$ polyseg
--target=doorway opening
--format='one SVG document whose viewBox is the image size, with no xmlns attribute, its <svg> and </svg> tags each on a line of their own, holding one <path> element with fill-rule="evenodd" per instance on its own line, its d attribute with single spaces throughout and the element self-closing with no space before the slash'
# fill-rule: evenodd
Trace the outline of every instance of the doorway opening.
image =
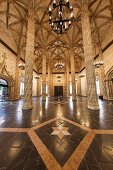
<svg viewBox="0 0 113 170">
<path fill-rule="evenodd" d="M 0 79 L 0 101 L 7 101 L 8 99 L 8 82 L 6 80 L 2 79 Z"/>
<path fill-rule="evenodd" d="M 54 86 L 54 96 L 57 97 L 63 97 L 63 86 Z"/>
<path fill-rule="evenodd" d="M 20 96 L 23 97 L 24 95 L 24 77 L 22 75 L 20 83 Z"/>
<path fill-rule="evenodd" d="M 96 87 L 97 95 L 100 96 L 100 86 L 98 77 L 96 75 Z"/>
</svg>

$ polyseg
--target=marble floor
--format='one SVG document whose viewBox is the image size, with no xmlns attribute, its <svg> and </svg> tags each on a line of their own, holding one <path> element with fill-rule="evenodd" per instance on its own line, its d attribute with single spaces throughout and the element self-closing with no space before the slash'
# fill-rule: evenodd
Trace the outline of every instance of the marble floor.
<svg viewBox="0 0 113 170">
<path fill-rule="evenodd" d="M 28 111 L 22 111 L 22 100 L 16 101 L 0 102 L 0 170 L 62 170 L 113 170 L 113 106 L 112 102 L 99 100 L 100 110 L 98 111 L 94 111 L 87 109 L 87 99 L 84 97 L 77 97 L 76 102 L 72 102 L 72 98 L 56 98 L 47 98 L 46 102 L 42 102 L 42 98 L 33 98 L 33 109 Z"/>
</svg>

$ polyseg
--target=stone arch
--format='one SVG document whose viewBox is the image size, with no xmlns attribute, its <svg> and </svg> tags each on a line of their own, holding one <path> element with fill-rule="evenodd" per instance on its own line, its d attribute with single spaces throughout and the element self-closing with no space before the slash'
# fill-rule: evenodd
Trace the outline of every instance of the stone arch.
<svg viewBox="0 0 113 170">
<path fill-rule="evenodd" d="M 8 96 L 8 100 L 14 100 L 14 86 L 15 84 L 13 78 L 11 77 L 0 73 L 0 78 L 3 79 L 8 82 L 9 93 Z"/>
<path fill-rule="evenodd" d="M 113 100 L 113 65 L 106 74 L 105 78 L 106 77 L 105 83 L 106 83 L 107 92 L 108 100 Z"/>
</svg>

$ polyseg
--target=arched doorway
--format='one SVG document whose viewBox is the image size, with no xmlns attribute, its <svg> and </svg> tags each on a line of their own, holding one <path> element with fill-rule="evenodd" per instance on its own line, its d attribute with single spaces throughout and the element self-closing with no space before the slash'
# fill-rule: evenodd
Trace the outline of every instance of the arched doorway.
<svg viewBox="0 0 113 170">
<path fill-rule="evenodd" d="M 108 100 L 113 100 L 113 67 L 111 67 L 111 69 L 107 72 L 106 77 L 105 84 L 106 82 L 107 92 Z"/>
<path fill-rule="evenodd" d="M 96 77 L 96 89 L 98 97 L 102 97 L 100 95 L 100 85 L 99 80 L 97 75 Z"/>
<path fill-rule="evenodd" d="M 0 101 L 7 101 L 8 99 L 8 82 L 5 80 L 0 78 Z"/>
<path fill-rule="evenodd" d="M 4 80 L 4 82 L 6 82 L 6 84 L 5 84 L 8 87 L 8 100 L 14 100 L 14 86 L 15 86 L 15 83 L 12 77 L 10 75 L 7 76 L 7 75 L 3 74 L 0 73 L 0 80 L 2 80 L 3 83 L 3 80 Z M 2 84 L 2 83 L 1 84 Z M 3 85 L 2 85 L 3 86 Z M 4 97 L 3 98 L 4 98 Z M 4 101 L 4 100 L 3 101 Z"/>
</svg>

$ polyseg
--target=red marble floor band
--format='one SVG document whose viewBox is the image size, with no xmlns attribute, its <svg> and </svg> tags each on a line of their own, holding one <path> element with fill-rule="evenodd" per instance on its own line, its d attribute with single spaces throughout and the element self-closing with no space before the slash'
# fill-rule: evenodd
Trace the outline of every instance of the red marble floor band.
<svg viewBox="0 0 113 170">
<path fill-rule="evenodd" d="M 0 132 L 28 132 L 29 130 L 29 128 L 0 128 Z"/>
<path fill-rule="evenodd" d="M 97 134 L 113 134 L 113 130 L 91 130 L 93 131 Z"/>
<path fill-rule="evenodd" d="M 55 118 L 50 120 L 40 124 L 30 129 L 34 130 L 46 125 L 52 122 L 57 120 L 58 119 L 60 118 L 58 117 Z"/>
<path fill-rule="evenodd" d="M 89 131 L 91 131 L 91 129 L 84 126 L 80 124 L 74 122 L 70 120 L 63 117 L 61 117 L 62 119 L 68 122 L 81 128 L 82 129 Z"/>
<path fill-rule="evenodd" d="M 28 133 L 28 134 L 30 137 L 32 141 L 40 155 L 45 164 L 49 170 L 61 170 L 61 168 L 57 161 L 55 159 L 45 146 L 40 139 L 33 130 L 29 130 Z"/>
<path fill-rule="evenodd" d="M 63 170 L 73 170 L 71 169 L 77 170 L 85 155 L 87 151 L 95 136 L 95 133 L 93 132 L 88 132 L 87 134 L 79 145 L 74 152 L 65 165 L 64 164 Z"/>
</svg>

